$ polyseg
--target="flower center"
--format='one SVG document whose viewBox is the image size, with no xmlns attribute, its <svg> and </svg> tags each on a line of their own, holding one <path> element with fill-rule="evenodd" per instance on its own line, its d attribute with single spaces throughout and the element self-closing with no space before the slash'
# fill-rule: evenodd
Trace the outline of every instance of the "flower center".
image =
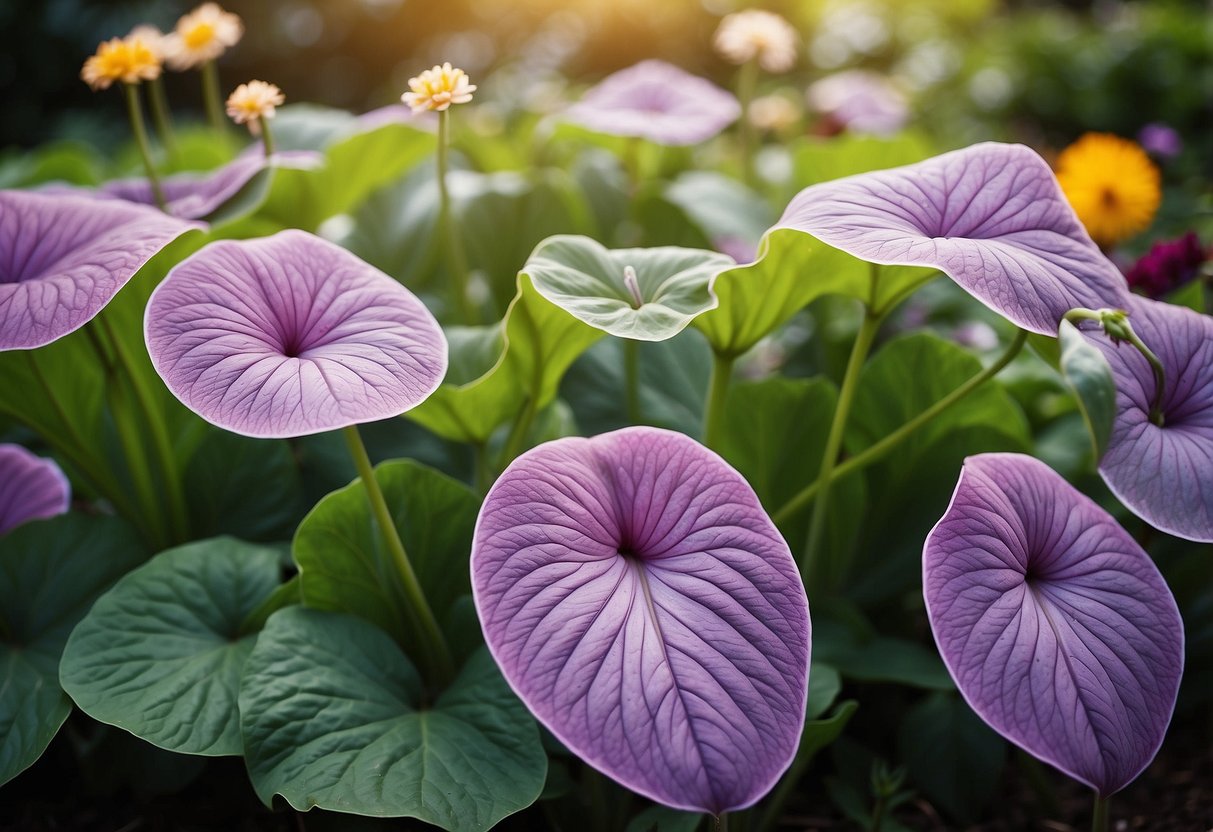
<svg viewBox="0 0 1213 832">
<path fill-rule="evenodd" d="M 1105 187 L 1101 190 L 1100 197 L 1100 204 L 1106 209 L 1114 209 L 1118 207 L 1119 199 L 1117 195 L 1113 189 L 1109 187 Z"/>
<path fill-rule="evenodd" d="M 191 49 L 198 49 L 209 44 L 214 37 L 215 33 L 214 25 L 204 22 L 197 24 L 186 32 L 182 38 L 186 46 Z"/>
</svg>

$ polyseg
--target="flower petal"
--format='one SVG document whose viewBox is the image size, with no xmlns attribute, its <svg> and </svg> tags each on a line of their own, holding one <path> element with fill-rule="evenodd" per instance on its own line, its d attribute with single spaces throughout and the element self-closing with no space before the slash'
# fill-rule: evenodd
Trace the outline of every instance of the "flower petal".
<svg viewBox="0 0 1213 832">
<path fill-rule="evenodd" d="M 676 146 L 697 144 L 715 136 L 741 116 L 741 106 L 733 95 L 702 78 L 690 74 L 671 64 L 656 60 L 646 60 L 611 75 L 585 93 L 582 99 L 564 112 L 564 119 L 597 132 L 614 135 L 642 137 L 658 144 Z"/>
<path fill-rule="evenodd" d="M 944 272 L 981 302 L 1026 330 L 1055 337 L 1062 316 L 1073 307 L 1114 307 L 1124 305 L 1129 294 L 1123 276 L 1093 243 L 1067 203 L 1050 168 L 1033 150 L 1019 145 L 984 143 L 903 167 L 854 176 L 805 188 L 792 200 L 777 226 L 797 229 L 854 256 L 878 264 L 934 267 Z"/>
<path fill-rule="evenodd" d="M 1213 542 L 1213 318 L 1182 307 L 1132 296 L 1126 306 L 1134 330 L 1163 363 L 1166 377 L 1162 426 L 1155 425 L 1149 417 L 1156 387 L 1150 366 L 1139 352 L 1126 343 L 1116 347 L 1102 332 L 1083 332 L 1101 350 L 1111 366 L 1117 390 L 1116 413 L 1108 446 L 1099 471 L 1112 491 L 1133 512 L 1161 530 L 1191 540 Z"/>
<path fill-rule="evenodd" d="M 70 501 L 70 485 L 62 471 L 53 460 L 39 457 L 18 444 L 0 444 L 0 535 L 27 521 L 55 516 L 67 512 Z"/>
<path fill-rule="evenodd" d="M 514 690 L 549 729 L 581 757 L 633 790 L 673 807 L 718 813 L 751 805 L 772 786 L 793 759 L 803 724 L 810 648 L 808 609 L 803 586 L 787 546 L 741 476 L 716 455 L 682 434 L 650 428 L 628 428 L 590 439 L 565 438 L 537 447 L 515 460 L 490 491 L 477 523 L 472 556 L 474 598 L 489 646 Z"/>
<path fill-rule="evenodd" d="M 1017 454 L 985 454 L 967 458 L 948 510 L 929 535 L 924 548 L 923 581 L 928 614 L 938 647 L 963 696 L 980 716 L 1003 736 L 1106 796 L 1126 786 L 1149 764 L 1160 746 L 1173 711 L 1183 664 L 1183 629 L 1174 598 L 1149 556 L 1108 514 L 1037 459 Z"/>
<path fill-rule="evenodd" d="M 172 392 L 189 408 L 216 425 L 247 436 L 286 437 L 303 435 L 399 415 L 425 399 L 439 385 L 447 367 L 447 344 L 439 326 L 421 302 L 403 286 L 341 248 L 305 232 L 289 230 L 261 240 L 213 242 L 173 269 L 149 300 L 144 327 L 152 362 Z"/>
<path fill-rule="evenodd" d="M 178 220 L 151 209 L 75 196 L 21 191 L 0 191 L 0 350 L 28 349 L 46 345 L 72 332 L 92 319 L 148 260 L 182 233 L 199 225 Z"/>
</svg>

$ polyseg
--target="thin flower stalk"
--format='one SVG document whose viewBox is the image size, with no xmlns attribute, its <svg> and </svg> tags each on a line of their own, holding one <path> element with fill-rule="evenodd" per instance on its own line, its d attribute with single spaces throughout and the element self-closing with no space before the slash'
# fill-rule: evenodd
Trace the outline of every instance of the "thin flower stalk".
<svg viewBox="0 0 1213 832">
<path fill-rule="evenodd" d="M 450 113 L 447 108 L 439 112 L 439 134 L 437 152 L 437 182 L 439 190 L 440 210 L 439 220 L 445 242 L 453 305 L 463 322 L 470 325 L 477 322 L 476 310 L 467 294 L 468 268 L 457 225 L 454 219 L 447 180 L 450 133 Z"/>
<path fill-rule="evenodd" d="M 136 84 L 124 83 L 123 88 L 133 135 L 146 171 L 156 205 L 162 210 L 166 210 L 166 202 L 158 175 L 152 157 L 139 99 Z"/>
<path fill-rule="evenodd" d="M 202 64 L 200 72 L 204 102 L 207 115 L 213 129 L 219 132 L 225 131 L 226 127 L 221 101 L 220 84 L 217 65 L 213 59 Z"/>
</svg>

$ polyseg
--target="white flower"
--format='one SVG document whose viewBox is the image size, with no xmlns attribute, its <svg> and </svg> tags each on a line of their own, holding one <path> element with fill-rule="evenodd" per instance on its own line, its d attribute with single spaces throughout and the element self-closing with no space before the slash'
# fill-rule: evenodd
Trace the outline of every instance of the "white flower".
<svg viewBox="0 0 1213 832">
<path fill-rule="evenodd" d="M 172 68 L 179 70 L 190 69 L 217 58 L 242 38 L 244 27 L 240 17 L 224 10 L 216 3 L 208 2 L 180 18 L 173 33 L 164 38 L 165 59 Z"/>
<path fill-rule="evenodd" d="M 469 83 L 469 79 L 462 69 L 454 68 L 447 62 L 440 66 L 436 65 L 432 68 L 409 80 L 410 91 L 402 94 L 402 101 L 416 113 L 427 110 L 445 111 L 453 104 L 468 103 L 472 98 L 472 94 L 478 87 Z"/>
<path fill-rule="evenodd" d="M 786 72 L 795 64 L 798 56 L 799 39 L 796 30 L 782 16 L 762 10 L 748 10 L 727 15 L 722 20 L 714 35 L 714 45 L 718 53 L 731 62 L 740 65 L 757 58 L 759 64 L 764 70 L 774 73 Z"/>
<path fill-rule="evenodd" d="M 237 124 L 247 124 L 252 135 L 259 135 L 261 128 L 261 120 L 275 117 L 275 108 L 283 104 L 285 100 L 283 93 L 276 85 L 258 80 L 254 80 L 240 85 L 228 98 L 226 104 L 226 113 Z"/>
</svg>

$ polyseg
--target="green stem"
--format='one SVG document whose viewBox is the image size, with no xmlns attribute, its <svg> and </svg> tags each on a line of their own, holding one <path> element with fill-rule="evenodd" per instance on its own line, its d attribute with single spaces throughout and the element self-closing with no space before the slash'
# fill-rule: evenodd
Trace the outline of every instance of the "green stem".
<svg viewBox="0 0 1213 832">
<path fill-rule="evenodd" d="M 164 147 L 171 155 L 176 149 L 175 135 L 170 114 L 162 76 L 149 81 L 149 100 L 153 123 Z"/>
<path fill-rule="evenodd" d="M 456 224 L 453 215 L 447 180 L 450 137 L 450 109 L 439 112 L 439 124 L 437 154 L 437 183 L 439 191 L 439 222 L 445 243 L 450 286 L 453 300 L 453 309 L 457 311 L 463 323 L 469 325 L 477 323 L 477 311 L 467 295 L 468 279 L 468 267 Z"/>
<path fill-rule="evenodd" d="M 170 537 L 159 508 L 159 495 L 153 479 L 146 449 L 136 416 L 131 410 L 128 398 L 123 394 L 120 379 L 110 378 L 106 386 L 105 395 L 133 481 L 142 519 L 146 525 L 152 546 L 157 550 L 164 548 L 170 543 Z"/>
<path fill-rule="evenodd" d="M 189 539 L 189 523 L 186 503 L 175 454 L 162 409 L 157 407 L 152 391 L 144 383 L 145 376 L 137 372 L 134 359 L 104 316 L 99 316 L 95 319 L 99 328 L 107 337 L 114 357 L 133 393 L 156 452 L 162 481 L 161 485 L 169 505 L 173 542 L 184 542 Z"/>
<path fill-rule="evenodd" d="M 156 205 L 163 211 L 166 207 L 165 200 L 152 158 L 147 133 L 145 128 L 136 85 L 124 83 L 123 88 L 127 106 L 128 114 L 135 140 L 147 174 Z"/>
<path fill-rule="evenodd" d="M 473 445 L 474 461 L 474 481 L 477 491 L 482 494 L 486 494 L 492 483 L 492 473 L 490 469 L 488 450 L 486 442 L 478 442 Z"/>
<path fill-rule="evenodd" d="M 832 479 L 840 479 L 875 462 L 937 416 L 967 396 L 1007 366 L 1022 349 L 1028 334 L 1025 330 L 1019 330 L 1011 344 L 995 362 L 893 432 L 855 456 L 838 465 L 832 473 Z M 805 508 L 814 498 L 824 481 L 819 478 L 799 492 L 771 516 L 777 525 L 782 524 Z"/>
<path fill-rule="evenodd" d="M 1140 338 L 1134 330 L 1129 319 L 1129 313 L 1123 310 L 1109 309 L 1094 310 L 1083 308 L 1075 308 L 1066 313 L 1065 319 L 1071 322 L 1086 320 L 1096 320 L 1113 342 L 1127 341 L 1146 359 L 1152 370 L 1155 382 L 1155 391 L 1151 401 L 1149 417 L 1152 423 L 1159 426 L 1164 425 L 1164 415 L 1162 407 L 1166 384 L 1165 369 L 1160 359 Z"/>
<path fill-rule="evenodd" d="M 882 794 L 877 797 L 873 810 L 871 822 L 869 828 L 870 832 L 879 832 L 884 820 L 884 816 L 887 808 L 887 797 Z"/>
<path fill-rule="evenodd" d="M 816 586 L 822 577 L 823 566 L 820 548 L 825 526 L 833 473 L 842 445 L 849 413 L 858 384 L 859 376 L 883 319 L 866 308 L 854 343 L 839 392 L 838 401 L 823 455 L 818 480 L 822 483 L 815 503 L 802 562 L 802 572 L 810 586 Z"/>
<path fill-rule="evenodd" d="M 256 117 L 258 122 L 266 159 L 270 159 L 274 152 L 274 144 L 268 119 L 261 117 Z"/>
<path fill-rule="evenodd" d="M 730 381 L 735 360 L 734 356 L 715 352 L 705 409 L 703 434 L 704 444 L 717 451 L 722 435 Z"/>
<path fill-rule="evenodd" d="M 627 417 L 630 424 L 637 425 L 642 423 L 641 399 L 640 395 L 639 342 L 633 339 L 624 339 L 624 358 L 626 409 Z"/>
<path fill-rule="evenodd" d="M 728 832 L 729 825 L 727 812 L 723 812 L 714 817 L 714 826 L 715 832 Z"/>
<path fill-rule="evenodd" d="M 226 123 L 222 102 L 217 64 L 213 59 L 201 64 L 201 79 L 204 102 L 207 115 L 213 129 L 221 133 L 226 131 Z"/>
<path fill-rule="evenodd" d="M 406 552 L 373 469 L 367 452 L 356 426 L 350 426 L 343 429 L 349 450 L 368 496 L 371 509 L 388 550 L 391 554 L 407 600 L 406 614 L 416 623 L 416 633 L 430 673 L 430 681 L 442 688 L 453 679 L 454 669 L 451 653 Z"/>
<path fill-rule="evenodd" d="M 522 446 L 533 424 L 537 414 L 536 400 L 535 396 L 528 396 L 523 408 L 515 421 L 507 438 L 500 463 L 499 468 L 503 469 L 522 452 Z"/>
<path fill-rule="evenodd" d="M 1097 792 L 1094 798 L 1092 818 L 1092 832 L 1106 832 L 1109 828 L 1109 806 L 1110 798 L 1102 797 Z"/>
<path fill-rule="evenodd" d="M 755 180 L 754 161 L 757 145 L 754 128 L 750 118 L 750 109 L 756 88 L 759 69 L 756 58 L 743 64 L 738 75 L 738 98 L 741 108 L 741 117 L 739 127 L 739 136 L 741 148 L 743 182 L 748 186 L 752 186 Z"/>
</svg>

